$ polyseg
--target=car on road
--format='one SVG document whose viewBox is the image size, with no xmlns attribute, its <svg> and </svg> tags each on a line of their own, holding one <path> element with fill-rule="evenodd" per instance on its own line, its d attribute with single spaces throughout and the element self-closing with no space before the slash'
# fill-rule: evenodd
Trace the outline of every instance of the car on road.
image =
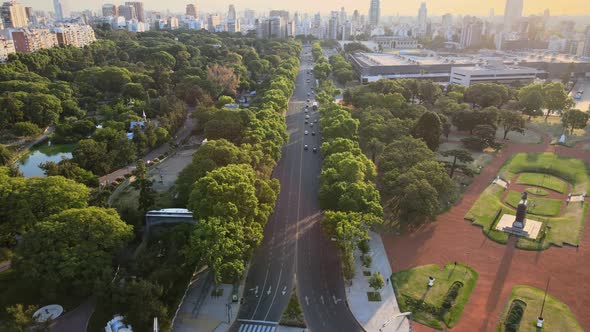
<svg viewBox="0 0 590 332">
<path fill-rule="evenodd" d="M 307 113 L 305 116 L 306 119 L 309 119 L 310 117 L 309 113 L 308 115 Z"/>
<path fill-rule="evenodd" d="M 308 150 L 308 145 L 306 145 L 308 144 L 304 145 L 304 150 Z"/>
<path fill-rule="evenodd" d="M 317 153 L 317 149 L 315 146 L 312 151 L 315 153 Z"/>
<path fill-rule="evenodd" d="M 309 97 L 306 101 L 307 101 L 308 104 L 310 101 Z"/>
<path fill-rule="evenodd" d="M 317 123 L 318 121 L 318 119 L 316 119 L 315 118 L 314 123 Z"/>
<path fill-rule="evenodd" d="M 305 123 L 306 124 L 310 123 L 309 122 L 306 118 Z"/>
<path fill-rule="evenodd" d="M 306 108 L 305 110 L 304 108 L 304 112 L 307 113 L 310 111 Z"/>
<path fill-rule="evenodd" d="M 310 122 L 310 126 L 313 127 L 314 125 L 313 121 L 311 124 Z"/>
<path fill-rule="evenodd" d="M 306 130 L 304 131 L 304 135 L 308 135 L 309 132 Z"/>
<path fill-rule="evenodd" d="M 578 92 L 574 97 L 574 99 L 578 99 L 577 100 L 581 99 L 582 95 L 582 94 Z"/>
<path fill-rule="evenodd" d="M 316 135 L 315 131 L 312 131 L 312 136 L 315 136 Z"/>
</svg>

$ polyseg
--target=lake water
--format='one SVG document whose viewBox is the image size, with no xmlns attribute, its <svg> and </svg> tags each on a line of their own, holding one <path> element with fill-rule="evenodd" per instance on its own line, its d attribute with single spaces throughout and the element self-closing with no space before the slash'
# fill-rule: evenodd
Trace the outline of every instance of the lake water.
<svg viewBox="0 0 590 332">
<path fill-rule="evenodd" d="M 61 161 L 64 158 L 68 159 L 72 157 L 72 152 L 75 148 L 75 144 L 50 144 L 46 141 L 31 148 L 28 154 L 22 157 L 17 164 L 20 170 L 25 177 L 45 176 L 43 170 L 39 168 L 39 165 L 48 161 L 57 162 Z"/>
</svg>

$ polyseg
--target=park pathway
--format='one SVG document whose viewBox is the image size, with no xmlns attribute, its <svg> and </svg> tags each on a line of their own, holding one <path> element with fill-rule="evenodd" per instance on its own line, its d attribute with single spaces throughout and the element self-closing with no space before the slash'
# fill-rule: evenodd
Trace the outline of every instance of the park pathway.
<svg viewBox="0 0 590 332">
<path fill-rule="evenodd" d="M 513 286 L 523 284 L 543 289 L 550 277 L 549 293 L 568 305 L 585 330 L 590 330 L 590 289 L 587 285 L 590 278 L 590 242 L 589 227 L 585 227 L 579 247 L 566 246 L 562 248 L 552 247 L 544 251 L 528 251 L 516 249 L 513 237 L 506 246 L 487 239 L 480 228 L 463 219 L 480 194 L 491 182 L 500 168 L 509 157 L 518 152 L 554 152 L 562 156 L 574 157 L 590 163 L 590 152 L 581 149 L 549 145 L 550 141 L 548 136 L 539 132 L 543 137 L 543 144 L 531 144 L 507 143 L 490 164 L 482 170 L 465 192 L 461 200 L 449 211 L 437 217 L 436 222 L 424 226 L 408 235 L 399 236 L 391 235 L 382 235 L 394 272 L 425 264 L 436 263 L 440 265 L 455 261 L 465 263 L 476 269 L 479 274 L 479 279 L 459 322 L 452 330 L 469 332 L 478 331 L 495 331 L 501 314 Z M 419 324 L 414 324 L 415 331 L 435 331 Z M 590 214 L 587 214 L 585 223 L 589 224 Z"/>
</svg>

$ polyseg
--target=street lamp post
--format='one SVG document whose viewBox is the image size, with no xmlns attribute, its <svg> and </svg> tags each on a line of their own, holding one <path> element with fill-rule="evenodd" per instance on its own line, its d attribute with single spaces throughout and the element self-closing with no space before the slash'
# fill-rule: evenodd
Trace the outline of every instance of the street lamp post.
<svg viewBox="0 0 590 332">
<path fill-rule="evenodd" d="M 543 316 L 544 306 L 546 301 L 547 293 L 550 281 L 550 277 L 549 276 L 545 290 L 545 292 L 543 301 L 540 314 L 538 318 L 536 326 L 539 328 L 542 328 L 543 326 L 544 321 Z"/>
</svg>

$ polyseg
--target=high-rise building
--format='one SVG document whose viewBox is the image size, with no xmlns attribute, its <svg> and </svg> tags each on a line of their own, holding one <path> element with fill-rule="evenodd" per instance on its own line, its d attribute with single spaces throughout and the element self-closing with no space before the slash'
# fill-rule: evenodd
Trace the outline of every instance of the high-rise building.
<svg viewBox="0 0 590 332">
<path fill-rule="evenodd" d="M 494 20 L 495 16 L 495 12 L 494 8 L 490 8 L 488 17 L 490 21 Z"/>
<path fill-rule="evenodd" d="M 452 29 L 453 19 L 453 15 L 449 13 L 442 15 L 442 26 L 443 30 L 447 31 Z"/>
<path fill-rule="evenodd" d="M 378 26 L 380 18 L 380 0 L 371 0 L 370 4 L 369 13 L 369 24 L 374 27 Z"/>
<path fill-rule="evenodd" d="M 34 15 L 33 12 L 33 8 L 31 7 L 25 7 L 25 10 L 26 16 L 29 22 L 30 22 L 33 15 Z"/>
<path fill-rule="evenodd" d="M 198 18 L 198 13 L 196 4 L 187 4 L 186 9 L 186 14 L 187 16 L 191 16 L 195 18 Z"/>
<path fill-rule="evenodd" d="M 466 48 L 479 45 L 481 42 L 482 32 L 483 28 L 483 24 L 481 20 L 475 17 L 465 16 L 463 20 L 462 30 L 461 34 L 460 43 L 461 47 Z"/>
<path fill-rule="evenodd" d="M 582 56 L 586 57 L 590 57 L 590 26 L 589 24 L 586 28 L 584 38 L 584 45 L 582 53 Z"/>
<path fill-rule="evenodd" d="M 0 37 L 0 61 L 4 62 L 5 61 L 7 60 L 9 55 L 15 53 L 17 53 L 16 52 L 13 40 L 4 38 L 5 37 Z"/>
<path fill-rule="evenodd" d="M 328 24 L 328 28 L 327 39 L 336 40 L 338 37 L 338 12 L 332 10 L 331 15 Z"/>
<path fill-rule="evenodd" d="M 504 14 L 504 30 L 509 32 L 513 30 L 513 25 L 522 17 L 523 11 L 523 0 L 506 0 L 506 4 Z"/>
<path fill-rule="evenodd" d="M 284 28 L 285 24 L 283 21 L 281 16 L 274 16 L 264 19 L 256 20 L 257 30 L 257 38 L 265 39 L 268 38 L 284 38 L 286 29 Z"/>
<path fill-rule="evenodd" d="M 105 17 L 115 17 L 119 16 L 117 6 L 113 4 L 104 4 L 102 7 L 102 16 Z"/>
<path fill-rule="evenodd" d="M 347 14 L 344 7 L 341 7 L 339 17 L 339 23 L 340 25 L 344 25 L 344 24 L 347 20 Z"/>
<path fill-rule="evenodd" d="M 89 25 L 69 24 L 67 25 L 58 26 L 53 28 L 53 32 L 55 32 L 58 44 L 63 46 L 70 45 L 76 47 L 83 47 L 92 43 L 96 40 L 95 34 L 93 29 Z"/>
<path fill-rule="evenodd" d="M 269 13 L 269 17 L 281 17 L 283 24 L 284 24 L 290 20 L 289 17 L 289 12 L 284 10 L 271 10 Z"/>
<path fill-rule="evenodd" d="M 127 6 L 131 6 L 135 8 L 135 12 L 137 16 L 138 21 L 141 22 L 145 22 L 145 15 L 144 11 L 143 2 L 140 2 L 136 1 L 134 2 L 125 2 L 126 7 Z"/>
<path fill-rule="evenodd" d="M 62 5 L 62 2 L 59 0 L 54 0 L 53 2 L 54 10 L 56 17 L 57 20 L 59 21 L 63 21 L 64 17 L 64 13 Z"/>
<path fill-rule="evenodd" d="M 210 14 L 207 18 L 208 27 L 207 28 L 209 31 L 214 32 L 219 31 L 219 27 L 221 26 L 221 15 L 217 14 Z"/>
<path fill-rule="evenodd" d="M 235 7 L 233 4 L 230 4 L 229 6 L 227 19 L 229 20 L 233 20 L 235 21 L 237 19 Z"/>
<path fill-rule="evenodd" d="M 427 12 L 426 3 L 422 2 L 419 9 L 418 14 L 418 23 L 419 29 L 422 33 L 426 31 L 427 23 Z"/>
<path fill-rule="evenodd" d="M 256 14 L 254 10 L 249 9 L 245 9 L 243 13 L 243 16 L 245 20 L 245 24 L 247 24 L 252 25 L 256 23 Z"/>
<path fill-rule="evenodd" d="M 12 38 L 14 42 L 16 52 L 21 53 L 31 53 L 40 50 L 54 47 L 58 45 L 56 34 L 50 32 L 49 29 L 34 29 L 22 28 L 11 31 Z"/>
<path fill-rule="evenodd" d="M 119 16 L 123 16 L 125 19 L 129 21 L 129 20 L 138 19 L 135 7 L 134 6 L 124 5 L 120 5 L 118 8 L 118 14 Z"/>
<path fill-rule="evenodd" d="M 25 8 L 23 5 L 13 0 L 3 3 L 0 12 L 5 28 L 19 28 L 28 26 L 28 21 Z"/>
</svg>

